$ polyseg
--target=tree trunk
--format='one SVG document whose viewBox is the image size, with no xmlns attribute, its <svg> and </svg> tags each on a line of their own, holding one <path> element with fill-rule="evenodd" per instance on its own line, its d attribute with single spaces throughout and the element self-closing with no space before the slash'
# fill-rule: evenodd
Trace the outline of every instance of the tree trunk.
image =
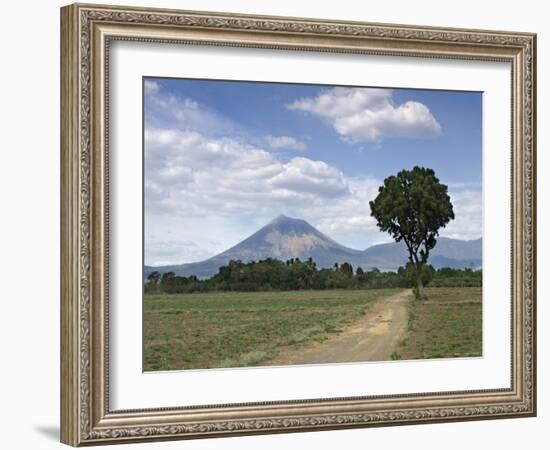
<svg viewBox="0 0 550 450">
<path fill-rule="evenodd" d="M 418 267 L 418 265 L 415 265 L 416 278 L 417 284 L 418 296 L 419 300 L 421 300 L 425 298 L 424 287 L 422 281 L 421 272 L 422 274 L 422 266 Z"/>
</svg>

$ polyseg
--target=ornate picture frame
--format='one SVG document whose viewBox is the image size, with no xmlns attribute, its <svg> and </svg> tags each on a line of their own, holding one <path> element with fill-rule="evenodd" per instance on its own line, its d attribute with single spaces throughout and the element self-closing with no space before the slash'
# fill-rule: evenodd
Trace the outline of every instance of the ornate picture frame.
<svg viewBox="0 0 550 450">
<path fill-rule="evenodd" d="M 218 13 L 75 4 L 61 8 L 61 441 L 72 446 L 285 432 L 535 416 L 536 409 L 536 35 L 528 33 L 441 28 Z M 414 57 L 470 61 L 496 61 L 509 63 L 511 67 L 511 238 L 511 383 L 508 388 L 363 396 L 300 400 L 246 402 L 229 404 L 131 410 L 113 410 L 110 406 L 109 363 L 109 166 L 109 68 L 110 46 L 114 41 L 127 41 L 265 49 Z"/>
</svg>

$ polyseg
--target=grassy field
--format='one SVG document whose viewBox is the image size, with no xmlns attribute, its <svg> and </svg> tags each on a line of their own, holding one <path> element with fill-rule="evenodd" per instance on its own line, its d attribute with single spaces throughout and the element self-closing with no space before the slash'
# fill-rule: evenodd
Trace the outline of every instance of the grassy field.
<svg viewBox="0 0 550 450">
<path fill-rule="evenodd" d="M 392 295 L 400 291 L 395 289 L 373 290 L 338 290 L 241 293 L 227 292 L 167 295 L 163 294 L 144 295 L 144 371 L 251 366 L 275 357 L 280 348 L 313 341 L 321 341 L 338 331 L 364 314 L 372 301 Z"/>
<path fill-rule="evenodd" d="M 392 359 L 408 359 L 482 356 L 482 288 L 429 288 L 425 290 L 428 297 L 425 301 L 414 301 L 409 304 L 409 314 L 407 335 L 401 342 L 398 350 L 392 355 Z"/>
</svg>

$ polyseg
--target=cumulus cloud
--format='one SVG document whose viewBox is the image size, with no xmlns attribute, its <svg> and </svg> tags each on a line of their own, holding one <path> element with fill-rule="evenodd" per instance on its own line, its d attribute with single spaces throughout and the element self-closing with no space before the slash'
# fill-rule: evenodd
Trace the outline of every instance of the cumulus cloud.
<svg viewBox="0 0 550 450">
<path fill-rule="evenodd" d="M 375 198 L 382 180 L 372 177 L 348 177 L 333 165 L 301 156 L 289 157 L 276 149 L 304 151 L 307 145 L 292 137 L 285 135 L 262 135 L 255 140 L 240 138 L 234 123 L 190 98 L 178 97 L 164 91 L 162 84 L 147 79 L 144 85 L 146 98 L 144 143 L 145 157 L 144 201 L 145 227 L 145 262 L 152 265 L 175 264 L 203 260 L 234 245 L 280 214 L 303 218 L 335 240 L 353 248 L 362 249 L 375 243 L 392 241 L 390 236 L 380 232 L 370 214 L 369 201 Z M 432 133 L 440 127 L 425 106 L 392 105 L 391 91 L 380 89 L 336 89 L 322 91 L 317 97 L 298 100 L 287 107 L 315 115 L 330 123 L 345 140 L 375 141 L 401 133 L 413 133 L 411 125 L 430 121 L 416 110 L 426 108 L 425 116 L 432 119 Z M 441 233 L 445 236 L 466 239 L 478 238 L 481 234 L 481 187 L 468 183 L 456 183 L 449 185 L 457 219 Z M 355 124 L 362 121 L 370 124 L 367 131 Z M 424 125 L 424 138 L 429 127 Z"/>
<path fill-rule="evenodd" d="M 145 93 L 150 95 L 153 94 L 158 93 L 160 89 L 160 87 L 158 83 L 152 80 L 145 80 L 144 83 L 144 89 Z"/>
<path fill-rule="evenodd" d="M 238 242 L 280 213 L 306 218 L 315 224 L 320 215 L 337 215 L 351 194 L 348 182 L 341 171 L 324 162 L 301 157 L 296 157 L 284 162 L 268 151 L 231 138 L 212 138 L 193 131 L 153 128 L 145 130 L 145 224 L 146 246 L 151 248 L 146 254 L 146 263 L 150 264 L 187 262 L 200 260 L 224 250 Z M 196 247 L 171 244 L 180 241 L 197 243 Z M 163 241 L 151 238 L 152 234 L 165 237 Z M 212 245 L 212 237 L 216 238 L 217 245 Z"/>
<path fill-rule="evenodd" d="M 282 167 L 282 171 L 269 180 L 269 184 L 276 189 L 283 189 L 303 193 L 308 193 L 327 198 L 339 197 L 348 193 L 348 187 L 345 179 L 342 173 L 338 170 L 321 161 L 313 161 L 309 159 L 300 157 L 295 157 Z"/>
<path fill-rule="evenodd" d="M 322 203 L 338 197 L 346 196 L 349 192 L 345 177 L 339 170 L 323 162 L 297 156 L 284 164 L 266 150 L 228 138 L 209 138 L 196 132 L 172 130 L 147 129 L 145 133 L 145 150 L 146 178 L 145 190 L 146 208 L 160 212 L 164 211 L 174 214 L 207 216 L 211 214 L 237 214 L 247 209 L 272 211 L 298 204 L 311 203 Z"/>
<path fill-rule="evenodd" d="M 382 180 L 368 177 L 350 178 L 334 167 L 324 162 L 297 156 L 281 163 L 271 152 L 230 138 L 212 138 L 188 131 L 150 129 L 145 132 L 145 191 L 146 235 L 155 231 L 162 235 L 174 232 L 176 237 L 168 239 L 168 243 L 153 243 L 147 261 L 178 263 L 201 260 L 227 249 L 254 232 L 280 213 L 305 219 L 335 240 L 352 248 L 363 249 L 375 243 L 390 242 L 392 237 L 380 232 L 370 214 L 369 201 L 375 198 Z M 481 236 L 481 191 L 470 184 L 457 183 L 450 193 L 457 219 L 441 232 L 442 236 L 464 239 L 474 239 Z M 198 247 L 175 245 L 170 257 L 169 247 L 179 239 L 196 243 Z M 217 245 L 211 244 L 214 236 Z"/>
<path fill-rule="evenodd" d="M 276 136 L 268 135 L 264 138 L 268 146 L 273 149 L 280 149 L 289 150 L 304 151 L 307 149 L 307 145 L 303 142 L 298 140 L 293 137 L 287 136 Z"/>
<path fill-rule="evenodd" d="M 146 121 L 151 125 L 167 128 L 191 130 L 213 135 L 219 135 L 235 133 L 241 129 L 240 125 L 199 103 L 194 99 L 173 94 L 165 90 L 159 82 L 151 80 L 145 80 L 144 85 Z"/>
<path fill-rule="evenodd" d="M 376 225 L 376 221 L 370 214 L 369 201 L 375 199 L 381 181 L 374 179 L 365 178 L 348 180 L 350 194 L 336 203 L 322 208 L 311 207 L 306 210 L 310 215 L 313 224 L 326 234 L 339 242 L 354 248 L 363 249 L 374 244 L 393 241 L 389 234 L 381 233 Z M 482 191 L 473 187 L 473 183 L 463 183 L 469 187 L 464 189 L 460 188 L 453 189 L 449 192 L 455 215 L 455 219 L 444 228 L 440 229 L 440 235 L 445 237 L 466 240 L 482 238 Z"/>
<path fill-rule="evenodd" d="M 350 142 L 378 142 L 385 138 L 431 138 L 441 134 L 441 126 L 425 104 L 413 101 L 408 101 L 397 106 L 393 103 L 391 90 L 368 88 L 346 88 L 338 87 L 324 90 L 316 97 L 303 98 L 286 105 L 289 110 L 303 111 L 318 117 L 329 123 L 344 140 Z"/>
<path fill-rule="evenodd" d="M 467 183 L 468 187 L 464 189 L 451 189 L 449 193 L 451 198 L 456 219 L 452 221 L 439 233 L 443 236 L 452 238 L 469 240 L 473 239 L 477 239 L 482 236 L 482 190 L 472 189 L 472 183 Z"/>
<path fill-rule="evenodd" d="M 363 249 L 375 243 L 390 242 L 391 236 L 380 233 L 376 225 L 375 219 L 371 217 L 369 201 L 374 199 L 382 182 L 376 178 L 362 177 L 360 178 L 351 178 L 347 180 L 350 194 L 344 198 L 321 207 L 311 207 L 308 211 L 311 216 L 312 223 L 321 231 L 340 243 L 356 249 Z"/>
</svg>

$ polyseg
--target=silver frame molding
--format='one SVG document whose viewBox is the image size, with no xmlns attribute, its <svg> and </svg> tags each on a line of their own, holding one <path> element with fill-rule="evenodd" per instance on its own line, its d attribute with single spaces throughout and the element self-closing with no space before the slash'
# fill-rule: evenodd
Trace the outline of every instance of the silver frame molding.
<svg viewBox="0 0 550 450">
<path fill-rule="evenodd" d="M 203 12 L 76 4 L 61 8 L 61 441 L 74 446 L 142 441 L 317 430 L 534 416 L 536 412 L 536 163 L 535 158 L 536 34 L 527 33 L 441 28 Z M 330 399 L 320 399 L 147 410 L 113 411 L 109 409 L 108 382 L 108 216 L 109 209 L 108 186 L 108 79 L 109 45 L 114 40 L 122 40 L 312 51 L 478 60 L 507 61 L 512 67 L 512 182 L 510 187 L 512 194 L 512 324 L 511 387 L 506 389 Z"/>
</svg>

